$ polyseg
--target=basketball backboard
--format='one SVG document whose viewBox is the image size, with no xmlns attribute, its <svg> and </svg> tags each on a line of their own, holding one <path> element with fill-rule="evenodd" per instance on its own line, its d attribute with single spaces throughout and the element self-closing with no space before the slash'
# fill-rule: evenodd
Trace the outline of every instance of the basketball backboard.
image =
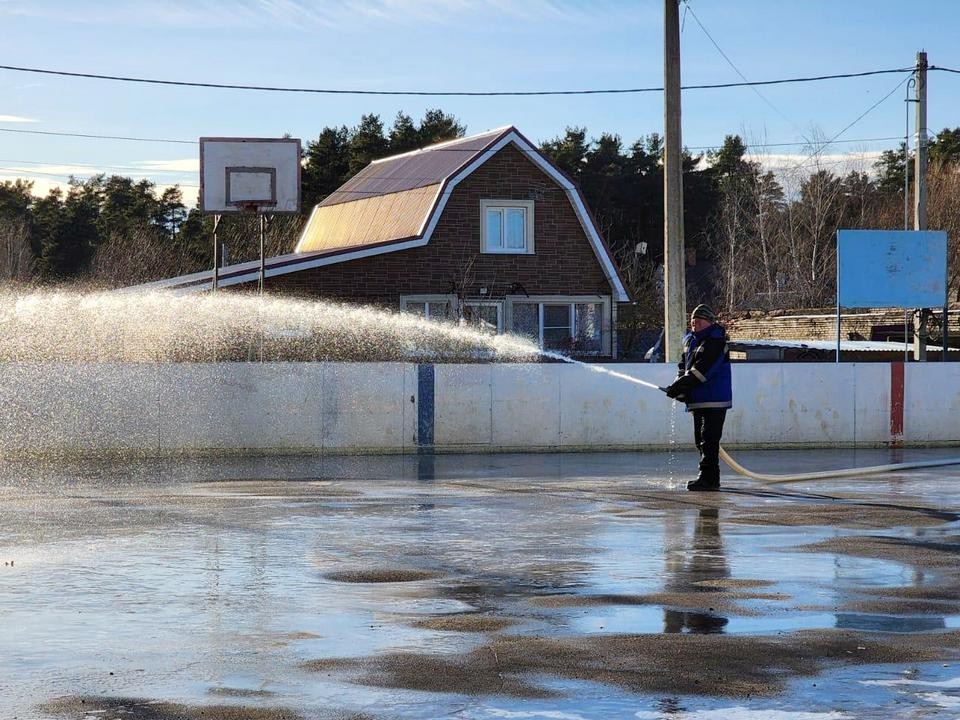
<svg viewBox="0 0 960 720">
<path fill-rule="evenodd" d="M 300 208 L 300 171 L 301 145 L 299 139 L 277 138 L 239 138 L 205 137 L 200 139 L 200 210 L 205 213 L 224 214 L 251 211 L 270 213 L 298 213 Z"/>
</svg>

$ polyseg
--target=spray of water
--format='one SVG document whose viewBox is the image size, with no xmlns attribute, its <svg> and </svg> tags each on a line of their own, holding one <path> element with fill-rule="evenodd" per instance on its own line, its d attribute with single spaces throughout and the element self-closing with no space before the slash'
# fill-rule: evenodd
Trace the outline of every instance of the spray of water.
<svg viewBox="0 0 960 720">
<path fill-rule="evenodd" d="M 141 362 L 306 361 L 519 362 L 539 360 L 540 349 L 528 339 L 513 335 L 492 335 L 451 323 L 436 323 L 412 315 L 324 301 L 231 293 L 175 295 L 168 292 L 126 293 L 60 291 L 5 292 L 0 290 L 0 361 Z"/>
<path fill-rule="evenodd" d="M 623 380 L 657 390 L 662 388 L 652 383 L 615 371 L 608 369 L 598 365 L 590 365 L 573 359 L 558 352 L 548 350 L 544 350 L 540 353 L 546 357 L 557 360 L 578 365 L 593 372 L 604 374 Z"/>
</svg>

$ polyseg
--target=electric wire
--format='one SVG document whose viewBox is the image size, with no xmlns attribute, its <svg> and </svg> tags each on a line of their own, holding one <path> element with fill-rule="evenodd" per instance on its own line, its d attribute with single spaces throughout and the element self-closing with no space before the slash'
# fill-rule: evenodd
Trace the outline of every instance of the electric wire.
<svg viewBox="0 0 960 720">
<path fill-rule="evenodd" d="M 792 169 L 801 169 L 805 167 L 810 167 L 809 162 L 822 155 L 825 149 L 838 140 L 838 138 L 855 125 L 899 90 L 912 76 L 912 74 L 901 79 L 893 89 L 869 107 L 861 114 L 828 140 L 818 146 L 814 152 L 810 153 L 796 164 Z"/>
<path fill-rule="evenodd" d="M 21 128 L 0 128 L 0 132 L 23 134 L 30 134 L 52 136 L 115 140 L 144 142 L 167 143 L 198 145 L 198 141 L 194 141 L 170 139 L 151 138 L 105 135 L 81 133 L 59 132 L 19 129 Z"/>
<path fill-rule="evenodd" d="M 33 134 L 60 137 L 72 137 L 143 142 L 184 144 L 193 145 L 198 145 L 198 141 L 160 138 L 146 138 L 88 133 L 77 133 L 53 131 L 40 131 L 17 128 L 0 128 L 0 132 L 19 134 Z M 791 147 L 799 147 L 811 145 L 810 141 L 794 142 L 757 142 L 745 143 L 746 148 Z M 837 139 L 832 143 L 880 142 L 894 140 L 902 140 L 902 136 L 890 136 L 888 137 L 856 138 L 852 139 Z M 715 145 L 685 146 L 689 150 L 716 150 L 720 146 Z M 440 148 L 436 150 L 444 150 Z"/>
<path fill-rule="evenodd" d="M 343 94 L 379 94 L 398 95 L 403 94 L 422 95 L 521 95 L 590 94 L 657 91 L 663 88 L 649 88 L 571 91 L 458 92 L 448 93 L 444 92 L 436 93 L 416 91 L 364 91 L 285 88 L 262 86 L 240 86 L 160 80 L 68 72 L 0 65 L 0 69 L 88 78 L 170 85 L 240 89 Z M 782 116 L 781 112 L 756 90 L 754 86 L 857 77 L 912 71 L 912 68 L 903 68 L 764 81 L 749 81 L 719 46 L 689 5 L 685 2 L 695 20 L 719 52 L 744 81 L 740 83 L 727 83 L 683 86 L 687 89 L 705 89 L 735 87 L 750 87 L 769 105 Z M 0 128 L 0 132 L 37 135 L 125 141 L 197 145 L 197 141 L 176 139 L 33 130 L 18 128 Z M 795 165 L 796 170 L 808 166 L 803 164 L 820 155 L 827 146 L 840 142 L 874 142 L 900 138 L 867 138 L 859 140 L 840 140 L 839 137 L 895 92 L 907 78 L 893 90 L 874 104 L 815 151 Z M 754 149 L 760 148 L 810 145 L 809 141 L 798 143 L 750 143 L 745 146 Z M 716 146 L 690 146 L 686 149 L 713 150 Z M 68 178 L 69 174 L 40 173 L 35 173 Z M 934 69 L 960 73 L 951 69 L 934 66 L 929 69 Z M 10 168 L 2 168 L 7 172 L 17 172 Z"/>
<path fill-rule="evenodd" d="M 339 95 L 412 96 L 445 97 L 550 96 L 621 94 L 634 94 L 664 91 L 663 86 L 653 87 L 561 90 L 511 91 L 432 91 L 410 90 L 371 90 L 289 87 L 181 81 L 45 69 L 10 65 L 0 65 L 0 70 L 131 83 L 200 88 Z M 913 72 L 914 67 L 904 67 L 859 72 L 729 83 L 682 85 L 682 90 L 707 89 L 717 89 L 813 82 L 909 72 Z"/>
<path fill-rule="evenodd" d="M 720 46 L 704 25 L 690 4 L 688 0 L 683 0 L 685 8 L 684 18 L 686 15 L 686 11 L 689 10 L 690 14 L 717 51 L 740 78 L 746 82 L 750 82 L 743 72 L 742 72 L 727 54 Z M 789 117 L 783 112 L 753 85 L 749 85 L 750 89 L 769 107 L 782 118 L 792 125 L 801 137 L 807 138 L 804 132 L 797 125 L 793 119 Z"/>
<path fill-rule="evenodd" d="M 72 137 L 113 140 L 198 145 L 198 141 L 158 138 L 145 138 L 125 136 L 118 136 L 88 133 L 77 133 L 53 131 L 40 131 L 17 128 L 0 128 L 0 132 L 19 134 L 34 134 L 61 137 Z M 811 145 L 809 141 L 793 142 L 759 142 L 745 143 L 746 148 L 786 147 L 792 146 L 799 147 Z M 879 142 L 894 140 L 902 140 L 902 136 L 890 136 L 888 137 L 880 137 L 845 139 L 836 139 L 833 143 Z M 716 150 L 720 146 L 715 145 L 685 146 L 689 150 Z M 439 148 L 431 152 L 444 150 Z"/>
</svg>

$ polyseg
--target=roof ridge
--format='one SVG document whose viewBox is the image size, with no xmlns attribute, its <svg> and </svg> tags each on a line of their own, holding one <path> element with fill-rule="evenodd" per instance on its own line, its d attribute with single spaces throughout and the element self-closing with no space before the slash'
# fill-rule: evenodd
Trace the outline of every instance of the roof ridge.
<svg viewBox="0 0 960 720">
<path fill-rule="evenodd" d="M 339 191 L 335 191 L 316 204 L 319 207 L 331 207 L 336 205 L 367 200 L 377 197 L 385 197 L 391 195 L 416 191 L 422 191 L 426 188 L 434 187 L 443 183 L 443 178 L 438 178 L 424 184 L 408 188 L 397 190 L 380 191 L 376 192 L 372 191 L 368 194 L 361 197 L 352 198 L 330 203 L 326 205 L 324 203 Z M 352 192 L 360 193 L 360 191 L 347 191 Z"/>
<path fill-rule="evenodd" d="M 368 164 L 373 165 L 409 156 L 430 152 L 448 145 L 470 141 L 486 135 L 492 135 L 501 134 L 509 130 L 516 130 L 512 124 L 500 127 L 488 130 L 468 136 L 456 138 L 402 153 L 373 160 Z"/>
</svg>

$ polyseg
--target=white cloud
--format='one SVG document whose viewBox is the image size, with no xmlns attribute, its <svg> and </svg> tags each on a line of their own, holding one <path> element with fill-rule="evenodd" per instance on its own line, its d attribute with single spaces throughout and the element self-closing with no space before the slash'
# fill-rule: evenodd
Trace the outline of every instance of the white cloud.
<svg viewBox="0 0 960 720">
<path fill-rule="evenodd" d="M 69 179 L 71 175 L 79 179 L 84 180 L 103 171 L 85 166 L 55 165 L 44 166 L 44 170 L 40 172 L 33 168 L 6 165 L 0 168 L 0 182 L 13 181 L 19 179 L 33 183 L 32 194 L 38 197 L 45 197 L 53 188 L 60 188 L 65 194 L 69 189 Z M 156 183 L 154 193 L 158 196 L 168 188 L 179 187 L 184 205 L 189 208 L 195 207 L 199 189 L 199 184 L 192 183 Z"/>
<path fill-rule="evenodd" d="M 186 159 L 166 160 L 148 160 L 136 162 L 136 165 L 142 168 L 146 171 L 171 172 L 192 173 L 199 173 L 199 158 L 184 158 Z"/>
<path fill-rule="evenodd" d="M 9 181 L 20 179 L 33 182 L 32 194 L 37 197 L 45 197 L 53 188 L 61 188 L 65 193 L 68 189 L 68 183 L 49 177 L 30 176 L 26 174 L 9 173 L 0 169 L 0 182 Z"/>
<path fill-rule="evenodd" d="M 21 166 L 11 163 L 6 163 L 0 170 L 0 174 L 14 174 L 18 176 L 57 176 L 67 178 L 72 175 L 85 177 L 95 175 L 102 171 L 90 166 L 63 164 L 44 164 L 42 171 L 36 167 Z"/>
<path fill-rule="evenodd" d="M 830 170 L 836 174 L 842 174 L 847 171 L 857 170 L 863 172 L 872 171 L 872 165 L 882 156 L 882 151 L 864 151 L 859 152 L 812 155 L 808 153 L 804 154 L 786 154 L 782 153 L 760 154 L 748 154 L 748 160 L 759 162 L 764 169 L 773 170 L 800 170 L 808 173 L 815 172 L 819 169 Z"/>
<path fill-rule="evenodd" d="M 87 0 L 83 3 L 55 0 L 51 2 L 0 2 L 0 17 L 24 17 L 77 24 L 150 26 L 240 28 L 262 28 L 271 26 L 299 29 L 315 28 L 319 26 L 337 28 L 370 21 L 391 24 L 439 24 L 462 23 L 469 19 L 513 18 L 518 20 L 580 23 L 597 21 L 597 6 L 588 7 L 573 0 L 431 0 L 344 0 L 334 3 L 317 3 L 306 0 L 236 0 L 228 9 L 218 0 L 147 0 L 121 4 L 104 0 Z M 612 15 L 637 12 L 612 3 L 604 6 L 601 14 L 608 22 Z"/>
<path fill-rule="evenodd" d="M 181 193 L 181 201 L 188 209 L 197 207 L 197 203 L 199 190 L 199 185 L 187 184 L 177 184 L 175 185 L 161 184 L 156 185 L 155 193 L 158 197 L 166 190 L 174 187 L 178 187 Z"/>
<path fill-rule="evenodd" d="M 15 115 L 0 114 L 0 122 L 7 123 L 35 123 L 39 121 L 35 119 Z"/>
</svg>

